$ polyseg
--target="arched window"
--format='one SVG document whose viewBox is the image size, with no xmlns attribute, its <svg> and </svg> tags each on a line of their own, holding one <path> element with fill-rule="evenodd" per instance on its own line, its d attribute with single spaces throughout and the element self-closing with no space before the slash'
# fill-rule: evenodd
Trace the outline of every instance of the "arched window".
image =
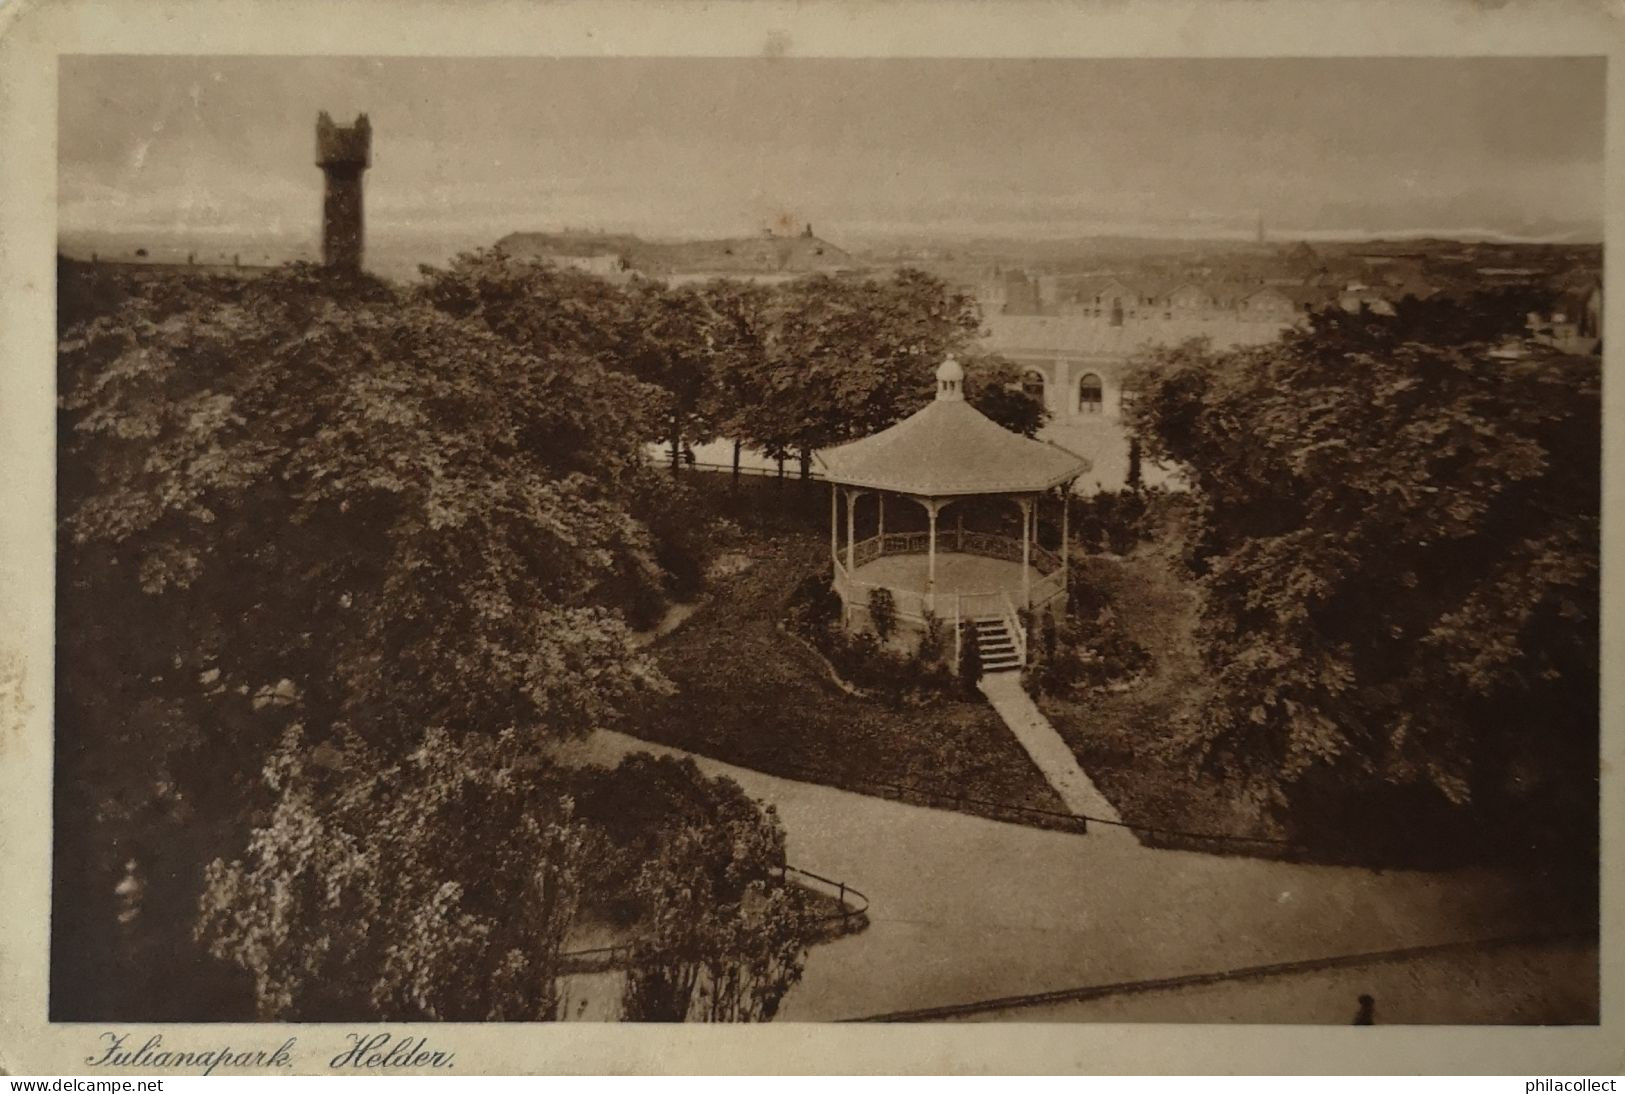
<svg viewBox="0 0 1625 1094">
<path fill-rule="evenodd" d="M 1044 400 L 1046 382 L 1043 374 L 1035 369 L 1029 369 L 1024 373 L 1021 384 L 1021 388 L 1023 392 L 1041 402 Z"/>
<path fill-rule="evenodd" d="M 1079 413 L 1100 413 L 1103 408 L 1103 384 L 1101 378 L 1096 374 L 1090 373 L 1084 375 L 1079 382 Z"/>
</svg>

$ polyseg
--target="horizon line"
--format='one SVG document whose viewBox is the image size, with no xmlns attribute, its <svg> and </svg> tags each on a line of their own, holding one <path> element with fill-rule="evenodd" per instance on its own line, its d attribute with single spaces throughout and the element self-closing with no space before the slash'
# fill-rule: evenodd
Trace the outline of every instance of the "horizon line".
<svg viewBox="0 0 1625 1094">
<path fill-rule="evenodd" d="M 858 247 L 929 243 L 965 246 L 978 244 L 1057 245 L 1098 241 L 1177 243 L 1218 243 L 1275 246 L 1299 243 L 1369 243 L 1423 241 L 1541 245 L 1599 246 L 1606 244 L 1606 234 L 1577 228 L 1567 232 L 1527 234 L 1487 228 L 1458 226 L 1405 228 L 1382 231 L 1334 228 L 1268 232 L 1262 241 L 1252 231 L 1236 230 L 1193 233 L 1117 230 L 1041 235 L 900 229 L 853 232 L 848 238 Z M 285 244 L 301 240 L 320 240 L 318 228 L 292 231 L 225 225 L 107 227 L 58 225 L 57 240 L 86 235 L 152 235 L 174 239 L 219 237 L 258 238 Z M 761 229 L 736 235 L 710 234 L 670 235 L 620 227 L 572 226 L 507 229 L 484 245 L 492 246 L 510 234 L 631 236 L 647 243 L 681 243 L 760 236 Z M 417 226 L 400 224 L 369 225 L 369 237 L 417 238 L 488 235 L 490 228 Z M 819 238 L 840 245 L 840 233 L 817 232 Z M 774 233 L 792 239 L 798 232 Z"/>
</svg>

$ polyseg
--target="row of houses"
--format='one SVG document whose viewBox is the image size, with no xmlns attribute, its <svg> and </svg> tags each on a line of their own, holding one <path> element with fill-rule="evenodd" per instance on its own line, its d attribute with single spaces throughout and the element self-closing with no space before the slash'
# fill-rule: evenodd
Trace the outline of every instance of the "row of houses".
<svg viewBox="0 0 1625 1094">
<path fill-rule="evenodd" d="M 1407 295 L 1425 297 L 1435 291 L 1426 286 L 1399 286 L 1357 278 L 1337 279 L 1322 274 L 1307 280 L 1291 278 L 1130 278 L 1113 275 L 1085 276 L 1032 276 L 1019 270 L 1004 272 L 978 287 L 978 298 L 987 314 L 1102 317 L 1116 323 L 1206 315 L 1271 322 L 1298 317 L 1320 308 L 1337 306 L 1353 312 L 1365 306 L 1385 313 Z"/>
<path fill-rule="evenodd" d="M 754 236 L 702 240 L 650 241 L 632 235 L 595 232 L 517 232 L 503 237 L 495 247 L 515 257 L 540 259 L 559 266 L 610 277 L 638 274 L 675 282 L 714 277 L 778 280 L 819 273 L 836 274 L 852 271 L 857 265 L 850 254 L 816 235 L 810 223 L 797 233 L 782 233 L 769 228 Z"/>
</svg>

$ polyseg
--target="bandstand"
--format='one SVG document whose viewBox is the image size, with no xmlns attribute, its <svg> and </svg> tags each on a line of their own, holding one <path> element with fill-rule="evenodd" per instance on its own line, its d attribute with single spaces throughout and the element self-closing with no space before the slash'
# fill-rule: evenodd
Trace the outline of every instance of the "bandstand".
<svg viewBox="0 0 1625 1094">
<path fill-rule="evenodd" d="M 956 660 L 963 641 L 976 641 L 985 672 L 1017 668 L 1027 661 L 1026 619 L 1064 610 L 1067 591 L 1067 496 L 1074 481 L 1090 469 L 1089 461 L 1050 443 L 1030 439 L 1005 429 L 964 401 L 962 368 L 951 356 L 938 369 L 936 398 L 915 414 L 876 434 L 817 454 L 816 459 L 831 488 L 831 547 L 835 587 L 843 606 L 843 621 L 851 629 L 867 618 L 874 589 L 889 590 L 901 629 L 919 633 L 933 617 L 952 630 Z M 987 498 L 1007 500 L 1019 514 L 1020 537 L 963 527 L 966 503 Z M 924 509 L 925 531 L 886 531 L 887 498 L 903 499 Z M 1060 541 L 1051 549 L 1038 544 L 1039 507 L 1047 499 L 1060 510 Z M 860 540 L 856 535 L 858 507 L 873 498 L 874 533 Z M 844 538 L 840 515 L 845 500 Z"/>
</svg>

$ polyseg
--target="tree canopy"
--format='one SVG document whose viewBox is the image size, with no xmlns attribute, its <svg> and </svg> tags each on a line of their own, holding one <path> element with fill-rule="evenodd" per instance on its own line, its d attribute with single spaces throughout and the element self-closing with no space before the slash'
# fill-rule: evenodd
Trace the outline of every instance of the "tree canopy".
<svg viewBox="0 0 1625 1094">
<path fill-rule="evenodd" d="M 967 369 L 966 398 L 1003 426 L 1030 436 L 1044 423 L 1042 404 L 1021 390 L 1017 369 L 1004 359 L 974 350 L 981 317 L 973 298 L 932 276 L 906 268 L 887 280 L 846 281 L 823 276 L 800 279 L 780 287 L 770 307 L 769 334 L 761 356 L 740 359 L 743 379 L 722 385 L 748 393 L 733 417 L 747 442 L 773 455 L 802 454 L 876 433 L 922 407 L 934 395 L 936 370 L 949 353 L 962 355 Z"/>
<path fill-rule="evenodd" d="M 72 583 L 88 594 L 97 578 L 125 594 L 148 594 L 132 612 L 175 606 L 174 633 L 153 636 L 155 647 L 185 650 L 175 676 L 215 671 L 217 687 L 258 689 L 290 678 L 313 725 L 345 722 L 392 739 L 436 723 L 493 732 L 519 724 L 568 735 L 612 715 L 616 701 L 655 681 L 653 669 L 627 647 L 627 631 L 606 591 L 626 575 L 658 587 L 649 532 L 627 512 L 644 465 L 638 384 L 564 345 L 524 352 L 477 327 L 373 283 L 339 284 L 297 269 L 248 283 L 146 283 L 114 312 L 69 328 L 61 343 L 63 430 L 62 524 Z"/>
<path fill-rule="evenodd" d="M 1290 801 L 1302 816 L 1323 809 L 1330 788 L 1424 788 L 1453 804 L 1514 805 L 1588 800 L 1575 786 L 1594 786 L 1597 735 L 1600 379 L 1597 361 L 1537 351 L 1515 358 L 1494 350 L 1522 321 L 1522 312 L 1485 301 L 1425 304 L 1410 301 L 1393 317 L 1329 314 L 1272 345 L 1219 353 L 1198 342 L 1158 354 L 1140 367 L 1132 422 L 1151 457 L 1179 464 L 1198 501 L 1187 554 L 1203 593 L 1201 634 L 1211 675 L 1209 693 L 1196 699 L 1187 741 L 1202 758 L 1246 776 L 1259 791 Z"/>
<path fill-rule="evenodd" d="M 636 278 L 625 286 L 496 251 L 463 255 L 443 270 L 426 269 L 420 295 L 445 313 L 472 319 L 523 350 L 538 351 L 562 338 L 605 366 L 648 383 L 644 439 L 664 442 L 676 466 L 682 446 L 727 436 L 783 459 L 878 432 L 916 410 L 934 395 L 934 372 L 948 353 L 958 354 L 967 366 L 966 398 L 1001 425 L 1031 437 L 1047 415 L 1040 401 L 1023 391 L 1015 365 L 975 347 L 982 319 L 974 299 L 935 277 L 907 268 L 889 278 L 848 280 L 819 275 L 770 286 L 722 279 L 676 286 Z"/>
<path fill-rule="evenodd" d="M 129 996 L 147 1008 L 202 896 L 201 939 L 248 975 L 262 1015 L 398 1016 L 547 1018 L 558 939 L 580 899 L 582 828 L 545 745 L 618 721 L 633 696 L 670 686 L 632 642 L 627 619 L 660 602 L 672 577 L 665 563 L 687 554 L 676 487 L 658 482 L 642 451 L 660 391 L 606 362 L 620 352 L 617 301 L 591 280 L 526 269 L 522 289 L 460 265 L 412 290 L 298 266 L 253 279 L 127 279 L 65 266 L 59 350 L 58 892 L 61 983 L 73 981 L 74 948 L 122 947 Z M 123 868 L 148 909 L 115 919 L 109 897 Z"/>
</svg>

